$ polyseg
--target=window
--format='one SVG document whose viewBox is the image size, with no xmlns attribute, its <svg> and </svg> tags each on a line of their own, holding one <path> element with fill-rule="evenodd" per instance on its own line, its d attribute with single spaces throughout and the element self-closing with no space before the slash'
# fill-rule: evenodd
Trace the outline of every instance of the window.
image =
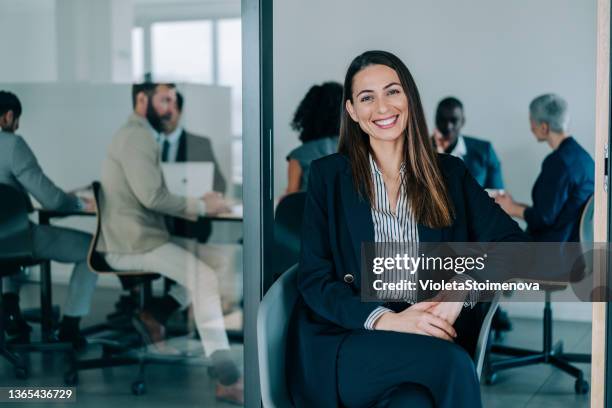
<svg viewBox="0 0 612 408">
<path fill-rule="evenodd" d="M 213 63 L 212 22 L 207 20 L 174 22 L 155 23 L 151 27 L 151 35 L 152 71 L 156 81 L 188 82 L 209 84 L 213 84 Z"/>
<path fill-rule="evenodd" d="M 231 87 L 232 174 L 231 178 L 234 183 L 241 184 L 242 178 L 242 75 L 241 18 L 224 18 L 220 19 L 162 22 L 156 22 L 146 26 L 132 28 L 132 48 L 133 58 L 132 69 L 134 81 L 139 82 L 144 80 L 145 73 L 150 72 L 154 81 L 185 82 Z M 150 44 L 150 48 L 145 50 L 145 44 Z"/>
<path fill-rule="evenodd" d="M 240 135 L 242 131 L 242 87 L 241 34 L 241 23 L 240 19 L 226 19 L 217 21 L 217 47 L 218 53 L 217 68 L 219 83 L 221 85 L 230 86 L 232 89 L 232 133 L 235 135 Z"/>
<path fill-rule="evenodd" d="M 132 39 L 132 77 L 134 82 L 142 82 L 144 78 L 144 31 L 142 27 L 134 27 L 132 30 L 131 41 Z"/>
</svg>

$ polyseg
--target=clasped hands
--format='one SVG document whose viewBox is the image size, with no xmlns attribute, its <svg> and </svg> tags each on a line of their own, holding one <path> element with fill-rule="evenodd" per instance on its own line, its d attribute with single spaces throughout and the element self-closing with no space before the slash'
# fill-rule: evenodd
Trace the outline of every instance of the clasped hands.
<svg viewBox="0 0 612 408">
<path fill-rule="evenodd" d="M 453 293 L 453 299 L 449 301 L 449 295 L 441 292 L 430 300 L 417 303 L 398 313 L 392 312 L 387 312 L 381 315 L 377 320 L 374 326 L 375 330 L 382 330 L 425 335 L 436 337 L 453 342 L 457 335 L 453 325 L 458 317 L 463 307 L 464 302 L 460 302 L 456 301 L 456 293 Z"/>
</svg>

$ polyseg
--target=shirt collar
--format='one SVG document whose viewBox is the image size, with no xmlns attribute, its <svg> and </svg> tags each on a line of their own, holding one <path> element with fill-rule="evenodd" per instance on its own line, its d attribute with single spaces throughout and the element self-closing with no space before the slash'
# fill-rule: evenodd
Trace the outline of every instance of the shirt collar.
<svg viewBox="0 0 612 408">
<path fill-rule="evenodd" d="M 464 138 L 463 135 L 459 135 L 458 138 L 457 142 L 454 148 L 450 153 L 450 155 L 452 155 L 456 157 L 461 158 L 466 155 L 467 151 Z"/>
<path fill-rule="evenodd" d="M 383 174 L 378 167 L 375 160 L 373 158 L 372 154 L 369 154 L 369 158 L 371 169 L 374 173 L 375 172 L 380 175 L 384 175 Z M 400 174 L 404 175 L 406 167 L 405 162 L 402 162 L 400 166 Z"/>
<path fill-rule="evenodd" d="M 164 135 L 164 137 L 161 141 L 166 140 L 171 144 L 176 144 L 178 141 L 183 131 L 183 130 L 182 126 L 178 126 L 174 131 L 169 134 Z"/>
</svg>

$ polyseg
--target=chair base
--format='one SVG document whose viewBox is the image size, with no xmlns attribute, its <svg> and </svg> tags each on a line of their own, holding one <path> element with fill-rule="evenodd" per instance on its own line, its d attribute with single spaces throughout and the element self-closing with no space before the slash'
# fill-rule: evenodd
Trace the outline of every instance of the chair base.
<svg viewBox="0 0 612 408">
<path fill-rule="evenodd" d="M 552 311 L 550 305 L 550 294 L 547 292 L 544 310 L 543 333 L 543 346 L 542 350 L 532 350 L 496 344 L 492 344 L 488 351 L 484 370 L 485 384 L 490 385 L 495 383 L 497 379 L 497 372 L 512 368 L 528 366 L 538 364 L 549 364 L 554 366 L 575 378 L 575 392 L 578 394 L 586 394 L 589 390 L 589 384 L 584 378 L 584 372 L 570 363 L 591 363 L 591 355 L 587 354 L 567 353 L 563 352 L 563 342 L 559 341 L 552 346 Z M 492 361 L 490 357 L 491 353 L 501 354 L 509 357 Z"/>
<path fill-rule="evenodd" d="M 72 344 L 67 342 L 61 342 L 55 341 L 49 336 L 43 335 L 43 341 L 39 342 L 32 342 L 20 344 L 10 344 L 6 342 L 4 323 L 4 309 L 1 294 L 0 296 L 0 356 L 7 360 L 14 368 L 16 377 L 20 379 L 25 379 L 28 375 L 27 364 L 23 360 L 19 354 L 23 353 L 38 352 L 62 352 L 66 353 L 67 361 L 69 365 L 69 371 L 73 369 L 75 362 L 75 352 Z M 2 279 L 0 276 L 0 293 L 2 293 Z"/>
<path fill-rule="evenodd" d="M 75 365 L 75 355 L 72 344 L 63 342 L 52 343 L 48 342 L 35 342 L 24 344 L 6 344 L 3 338 L 0 345 L 0 355 L 14 367 L 16 379 L 26 379 L 28 376 L 28 368 L 26 363 L 20 355 L 21 353 L 40 352 L 44 353 L 49 352 L 64 352 L 66 355 L 68 363 L 70 367 L 68 371 L 72 370 Z"/>
</svg>

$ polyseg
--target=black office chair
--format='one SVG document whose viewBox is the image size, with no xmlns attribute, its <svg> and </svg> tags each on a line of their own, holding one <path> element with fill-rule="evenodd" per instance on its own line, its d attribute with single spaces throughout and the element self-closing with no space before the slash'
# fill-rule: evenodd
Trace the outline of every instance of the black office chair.
<svg viewBox="0 0 612 408">
<path fill-rule="evenodd" d="M 29 203 L 24 193 L 8 185 L 0 184 L 0 238 L 0 294 L 2 293 L 2 278 L 18 273 L 23 268 L 36 265 L 41 262 L 34 258 L 31 227 L 28 215 Z M 66 342 L 32 342 L 25 344 L 7 344 L 3 325 L 4 319 L 2 296 L 0 296 L 0 354 L 14 366 L 17 378 L 26 379 L 28 374 L 27 366 L 17 353 L 26 352 L 45 352 L 58 351 L 65 352 L 72 363 L 74 359 L 74 352 L 71 344 Z"/>
<path fill-rule="evenodd" d="M 584 378 L 584 372 L 570 363 L 591 363 L 591 354 L 564 353 L 563 348 L 563 341 L 558 341 L 553 346 L 553 336 L 552 331 L 553 319 L 551 305 L 551 292 L 567 289 L 567 283 L 561 282 L 556 284 L 551 282 L 543 286 L 545 290 L 545 300 L 543 314 L 543 345 L 542 350 L 531 350 L 497 344 L 491 345 L 490 352 L 500 354 L 512 357 L 494 361 L 490 360 L 490 353 L 487 357 L 487 362 L 485 366 L 485 383 L 491 385 L 496 381 L 498 372 L 506 369 L 543 363 L 550 364 L 575 377 L 575 393 L 580 394 L 586 394 L 589 390 L 589 384 Z M 587 202 L 582 212 L 579 229 L 580 235 L 580 241 L 585 243 L 593 242 L 593 213 L 594 207 L 593 196 Z"/>
<path fill-rule="evenodd" d="M 275 212 L 274 231 L 275 249 L 272 275 L 264 276 L 264 288 L 267 290 L 279 276 L 299 261 L 298 260 L 301 246 L 301 233 L 306 194 L 305 192 L 298 192 L 285 196 L 278 204 Z"/>
<path fill-rule="evenodd" d="M 96 231 L 91 243 L 88 255 L 88 262 L 90 269 L 97 273 L 118 275 L 124 289 L 138 294 L 138 310 L 142 310 L 150 299 L 152 291 L 151 282 L 160 277 L 159 274 L 146 272 L 138 273 L 131 271 L 118 271 L 109 266 L 105 259 L 104 254 L 97 250 L 102 222 L 100 212 L 101 197 L 103 193 L 99 182 L 93 182 L 92 187 L 97 209 L 97 220 Z M 68 373 L 65 378 L 66 384 L 73 385 L 78 382 L 78 371 L 80 370 L 138 364 L 139 368 L 138 377 L 132 384 L 131 388 L 134 395 L 141 395 L 145 393 L 144 368 L 149 359 L 143 356 L 146 345 L 145 340 L 139 337 L 139 344 L 141 352 L 139 357 L 120 355 L 132 348 L 133 343 L 123 343 L 112 340 L 108 341 L 101 340 L 103 347 L 102 357 L 97 359 L 79 360 L 75 362 L 74 370 Z"/>
</svg>

